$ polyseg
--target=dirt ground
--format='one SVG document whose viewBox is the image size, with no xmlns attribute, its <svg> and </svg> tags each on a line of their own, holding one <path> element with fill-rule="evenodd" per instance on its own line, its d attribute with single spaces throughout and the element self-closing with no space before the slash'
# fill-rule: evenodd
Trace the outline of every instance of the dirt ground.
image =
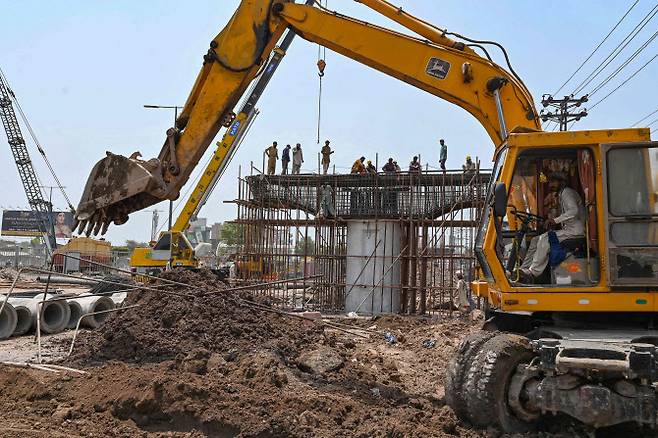
<svg viewBox="0 0 658 438">
<path fill-rule="evenodd" d="M 499 437 L 499 432 L 475 430 L 459 421 L 444 402 L 443 381 L 446 363 L 462 337 L 479 328 L 477 322 L 431 318 L 387 317 L 371 319 L 333 320 L 332 327 L 313 321 L 282 315 L 267 309 L 267 302 L 248 295 L 222 292 L 222 285 L 206 274 L 177 273 L 176 280 L 199 286 L 195 289 L 175 289 L 196 296 L 192 299 L 143 291 L 129 296 L 127 304 L 141 306 L 116 314 L 99 330 L 82 334 L 73 356 L 62 364 L 86 371 L 84 375 L 0 366 L 0 408 L 3 413 L 0 436 L 218 437 Z"/>
</svg>

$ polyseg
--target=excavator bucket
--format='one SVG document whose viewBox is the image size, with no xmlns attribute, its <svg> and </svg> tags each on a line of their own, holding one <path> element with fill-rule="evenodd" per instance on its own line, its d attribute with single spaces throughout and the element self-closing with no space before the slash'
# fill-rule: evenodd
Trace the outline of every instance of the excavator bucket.
<svg viewBox="0 0 658 438">
<path fill-rule="evenodd" d="M 127 157 L 106 152 L 107 156 L 98 162 L 93 168 L 78 206 L 75 217 L 76 221 L 74 229 L 77 228 L 79 233 L 92 234 L 105 233 L 111 222 L 117 225 L 125 223 L 128 219 L 128 215 L 133 212 L 157 203 L 165 199 L 166 191 L 166 186 L 162 176 L 162 167 L 159 159 L 153 159 L 146 161 L 138 159 L 140 153 L 135 153 L 131 157 Z"/>
</svg>

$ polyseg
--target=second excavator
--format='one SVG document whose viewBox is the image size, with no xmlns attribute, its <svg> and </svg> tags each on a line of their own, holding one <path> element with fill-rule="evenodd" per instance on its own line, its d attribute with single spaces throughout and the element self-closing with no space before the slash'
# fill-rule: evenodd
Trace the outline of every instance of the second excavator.
<svg viewBox="0 0 658 438">
<path fill-rule="evenodd" d="M 169 131 L 159 156 L 148 161 L 109 154 L 93 168 L 76 214 L 80 229 L 88 233 L 105 231 L 110 223 L 125 224 L 130 213 L 166 199 L 174 199 L 221 126 L 230 126 L 234 106 L 260 72 L 286 28 L 306 40 L 318 44 L 461 107 L 477 119 L 494 143 L 494 169 L 475 249 L 482 275 L 474 290 L 484 299 L 487 322 L 482 332 L 467 338 L 453 357 L 446 378 L 446 400 L 461 419 L 481 427 L 493 426 L 509 432 L 529 430 L 546 415 L 564 414 L 596 428 L 630 422 L 649 427 L 658 426 L 658 332 L 652 328 L 658 323 L 658 143 L 651 142 L 648 128 L 614 129 L 543 133 L 531 95 L 513 69 L 503 48 L 508 70 L 492 61 L 486 48 L 503 46 L 454 34 L 412 16 L 383 0 L 358 1 L 420 36 L 405 35 L 312 5 L 279 0 L 243 0 L 225 28 L 211 42 L 202 68 L 180 117 Z M 546 252 L 555 245 L 557 255 Z"/>
</svg>

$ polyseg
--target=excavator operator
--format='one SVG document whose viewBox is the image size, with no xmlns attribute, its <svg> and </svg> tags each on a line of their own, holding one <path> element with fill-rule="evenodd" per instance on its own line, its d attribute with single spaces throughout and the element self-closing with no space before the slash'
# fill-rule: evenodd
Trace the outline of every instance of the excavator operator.
<svg viewBox="0 0 658 438">
<path fill-rule="evenodd" d="M 547 219 L 544 223 L 544 228 L 546 232 L 532 239 L 520 269 L 520 280 L 524 283 L 534 283 L 536 278 L 542 275 L 548 263 L 551 246 L 548 235 L 553 231 L 559 242 L 569 239 L 584 238 L 586 214 L 583 201 L 577 191 L 567 186 L 568 182 L 566 175 L 560 172 L 556 172 L 549 175 L 548 186 L 550 193 L 555 194 L 559 201 L 560 213 L 557 217 Z M 556 229 L 559 225 L 561 229 Z"/>
</svg>

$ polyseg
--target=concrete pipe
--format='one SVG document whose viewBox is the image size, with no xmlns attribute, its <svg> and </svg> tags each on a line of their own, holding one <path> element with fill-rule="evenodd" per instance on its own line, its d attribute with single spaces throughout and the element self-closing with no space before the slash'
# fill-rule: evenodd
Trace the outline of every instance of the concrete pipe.
<svg viewBox="0 0 658 438">
<path fill-rule="evenodd" d="M 32 323 L 32 318 L 30 310 L 26 306 L 20 305 L 16 305 L 14 308 L 16 312 L 17 316 L 17 323 L 12 336 L 19 336 L 27 333 L 31 329 Z"/>
<path fill-rule="evenodd" d="M 104 296 L 80 296 L 80 297 L 70 300 L 79 303 L 82 309 L 82 315 L 89 313 L 115 309 L 114 301 L 110 297 Z M 84 317 L 80 325 L 93 329 L 98 327 L 109 317 L 110 313 L 100 313 L 102 314 L 92 315 Z"/>
<path fill-rule="evenodd" d="M 16 327 L 17 323 L 17 315 L 14 306 L 8 302 L 5 305 L 0 316 L 0 340 L 6 339 L 10 337 L 13 333 Z"/>
<path fill-rule="evenodd" d="M 116 307 L 121 307 L 127 297 L 128 293 L 126 292 L 118 292 L 111 295 L 112 302 L 113 301 L 114 302 Z"/>
<path fill-rule="evenodd" d="M 70 310 L 70 317 L 67 326 L 68 329 L 74 329 L 83 313 L 82 310 L 82 306 L 77 302 L 73 300 L 67 300 Z"/>
<path fill-rule="evenodd" d="M 49 280 L 47 275 L 43 276 L 39 276 L 35 279 L 39 282 L 43 283 L 47 283 L 70 284 L 75 285 L 96 286 L 98 283 L 98 281 L 91 280 L 83 278 L 79 278 L 67 277 L 52 275 Z"/>
<path fill-rule="evenodd" d="M 62 299 L 58 301 L 47 301 L 42 305 L 41 313 L 40 328 L 43 333 L 52 334 L 62 332 L 66 327 L 70 318 L 70 309 L 68 303 Z M 31 314 L 31 327 L 36 328 L 36 320 L 38 312 L 38 303 L 43 300 L 43 294 L 30 299 L 8 299 L 14 305 L 22 305 L 28 308 Z M 50 294 L 46 296 L 46 300 L 51 300 L 58 297 Z"/>
</svg>

